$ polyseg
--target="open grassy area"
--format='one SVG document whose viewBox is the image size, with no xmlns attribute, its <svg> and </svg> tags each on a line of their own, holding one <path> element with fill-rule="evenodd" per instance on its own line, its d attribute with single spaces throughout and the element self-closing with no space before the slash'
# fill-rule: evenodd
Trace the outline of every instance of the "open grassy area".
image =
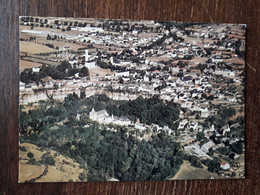
<svg viewBox="0 0 260 195">
<path fill-rule="evenodd" d="M 44 166 L 36 165 L 27 164 L 19 163 L 19 182 L 29 181 L 30 179 L 38 177 L 42 174 L 45 168 Z"/>
<path fill-rule="evenodd" d="M 107 74 L 114 74 L 114 72 L 112 72 L 108 69 L 103 69 L 99 67 L 97 67 L 89 69 L 90 76 L 96 76 L 98 73 L 98 75 L 103 77 Z"/>
<path fill-rule="evenodd" d="M 183 180 L 200 179 L 209 179 L 213 176 L 216 179 L 224 179 L 224 177 L 219 176 L 215 173 L 212 173 L 208 171 L 204 168 L 198 168 L 191 166 L 190 162 L 185 160 L 184 161 L 182 165 L 181 165 L 180 169 L 173 178 L 169 179 L 172 180 Z"/>
<path fill-rule="evenodd" d="M 26 151 L 19 150 L 19 155 L 20 159 L 19 166 L 19 182 L 23 182 L 28 181 L 32 179 L 39 178 L 34 182 L 65 182 L 71 179 L 74 181 L 79 181 L 78 175 L 85 170 L 79 167 L 79 164 L 75 162 L 71 159 L 65 156 L 60 154 L 53 150 L 42 150 L 37 146 L 33 144 L 27 143 L 23 143 L 19 145 L 26 148 Z M 47 166 L 48 165 L 36 164 L 38 165 L 31 164 L 27 164 L 29 159 L 30 158 L 26 155 L 30 152 L 33 154 L 36 161 L 40 161 L 43 154 L 44 154 L 48 152 L 51 157 L 55 160 L 55 166 L 51 166 L 49 165 L 47 169 L 49 171 L 44 175 L 42 175 L 42 174 Z"/>
<path fill-rule="evenodd" d="M 54 167 L 50 167 L 49 165 L 47 174 L 42 177 L 36 181 L 39 182 L 68 182 L 68 180 L 73 180 L 74 182 L 76 181 L 80 181 L 78 177 L 79 173 L 82 172 L 81 169 L 75 169 L 75 171 L 69 172 L 70 171 L 66 172 L 62 171 Z"/>
</svg>

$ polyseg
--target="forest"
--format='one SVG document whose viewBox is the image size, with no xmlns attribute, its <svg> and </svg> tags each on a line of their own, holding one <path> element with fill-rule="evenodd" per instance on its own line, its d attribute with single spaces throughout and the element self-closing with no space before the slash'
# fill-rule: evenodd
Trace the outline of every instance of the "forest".
<svg viewBox="0 0 260 195">
<path fill-rule="evenodd" d="M 44 149 L 52 149 L 75 160 L 86 170 L 87 174 L 81 174 L 79 179 L 90 181 L 106 181 L 112 178 L 122 181 L 141 180 L 162 180 L 174 176 L 183 162 L 184 154 L 179 143 L 175 142 L 172 136 L 168 136 L 164 131 L 151 136 L 150 140 L 140 139 L 139 135 L 142 133 L 138 130 L 130 131 L 128 127 L 114 126 L 113 125 L 105 126 L 89 120 L 87 113 L 91 110 L 94 104 L 96 110 L 107 108 L 112 113 L 123 114 L 128 117 L 133 117 L 138 118 L 143 122 L 151 122 L 153 116 L 155 120 L 161 120 L 166 124 L 170 120 L 178 118 L 178 110 L 177 105 L 170 105 L 168 110 L 166 110 L 166 104 L 155 98 L 147 99 L 139 98 L 128 103 L 124 101 L 115 101 L 110 99 L 104 95 L 96 95 L 86 99 L 82 93 L 79 98 L 75 93 L 67 96 L 63 102 L 59 102 L 54 100 L 41 101 L 37 109 L 32 109 L 27 112 L 23 111 L 24 107 L 21 107 L 20 116 L 21 131 L 20 142 L 30 142 Z M 159 112 L 165 110 L 165 114 L 176 112 L 176 114 L 171 118 L 164 116 L 165 119 L 158 118 L 155 111 Z M 82 114 L 80 121 L 75 119 L 78 112 Z M 155 114 L 153 115 L 144 112 L 145 109 L 149 110 Z M 120 105 L 116 108 L 115 109 L 115 105 Z"/>
</svg>

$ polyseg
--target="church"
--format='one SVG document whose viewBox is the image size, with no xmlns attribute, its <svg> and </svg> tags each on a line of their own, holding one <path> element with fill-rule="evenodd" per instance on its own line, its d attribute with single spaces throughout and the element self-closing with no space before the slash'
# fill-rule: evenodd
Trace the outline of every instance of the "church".
<svg viewBox="0 0 260 195">
<path fill-rule="evenodd" d="M 115 117 L 113 115 L 111 116 L 110 117 L 106 110 L 103 110 L 96 112 L 94 108 L 92 108 L 92 110 L 89 115 L 90 119 L 94 121 L 96 121 L 102 124 L 110 124 L 110 123 L 121 126 L 127 125 L 131 124 L 131 120 L 126 117 L 120 116 L 122 117 Z"/>
<path fill-rule="evenodd" d="M 114 118 L 112 114 L 112 117 L 110 117 L 106 111 L 107 110 L 103 110 L 96 112 L 94 108 L 92 108 L 92 110 L 89 115 L 89 116 L 91 120 L 96 121 L 103 124 L 108 124 L 112 122 Z"/>
</svg>

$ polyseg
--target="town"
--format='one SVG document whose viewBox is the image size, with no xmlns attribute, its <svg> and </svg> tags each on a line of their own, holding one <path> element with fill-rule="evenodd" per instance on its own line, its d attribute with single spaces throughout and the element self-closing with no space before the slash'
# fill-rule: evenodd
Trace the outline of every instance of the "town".
<svg viewBox="0 0 260 195">
<path fill-rule="evenodd" d="M 245 129 L 244 118 L 244 109 L 245 25 L 229 24 L 184 23 L 157 21 L 142 21 L 98 19 L 49 18 L 35 17 L 20 17 L 20 104 L 26 113 L 38 106 L 45 101 L 67 101 L 71 96 L 83 99 L 92 99 L 96 101 L 91 105 L 86 105 L 87 112 L 76 111 L 73 116 L 78 123 L 86 117 L 88 122 L 82 127 L 89 128 L 94 122 L 101 126 L 105 126 L 107 131 L 116 132 L 118 128 L 126 128 L 128 137 L 131 131 L 140 131 L 139 135 L 133 135 L 137 140 L 149 142 L 157 135 L 164 133 L 180 145 L 182 153 L 187 156 L 184 162 L 189 162 L 191 167 L 208 172 L 205 177 L 199 176 L 192 179 L 233 178 L 244 178 L 244 133 Z M 133 104 L 138 106 L 137 102 L 143 103 L 149 110 L 150 100 L 157 105 L 169 107 L 169 113 L 176 113 L 162 122 L 152 115 L 156 112 L 145 113 L 143 118 L 130 109 Z M 106 176 L 107 180 L 125 180 L 124 176 Z M 172 179 L 189 179 L 189 177 L 177 173 Z M 28 123 L 19 135 L 23 136 L 29 127 Z M 104 105 L 101 110 L 96 104 Z M 99 96 L 104 97 L 106 101 L 100 100 Z M 240 167 L 233 167 L 239 163 Z M 129 105 L 129 109 L 123 110 Z M 185 163 L 180 168 L 180 172 Z"/>
</svg>

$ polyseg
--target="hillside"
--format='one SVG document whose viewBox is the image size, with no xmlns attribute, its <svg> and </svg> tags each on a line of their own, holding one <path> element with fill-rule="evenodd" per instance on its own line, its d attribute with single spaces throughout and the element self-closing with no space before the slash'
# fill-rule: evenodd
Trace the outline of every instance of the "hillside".
<svg viewBox="0 0 260 195">
<path fill-rule="evenodd" d="M 59 182 L 66 182 L 70 180 L 79 181 L 79 174 L 83 172 L 84 170 L 78 166 L 80 165 L 71 159 L 53 150 L 44 150 L 31 143 L 20 143 L 19 156 L 20 159 L 19 164 L 19 182 Z M 54 159 L 54 163 L 52 164 L 53 161 L 49 160 Z M 32 153 L 33 157 L 29 154 Z"/>
</svg>

